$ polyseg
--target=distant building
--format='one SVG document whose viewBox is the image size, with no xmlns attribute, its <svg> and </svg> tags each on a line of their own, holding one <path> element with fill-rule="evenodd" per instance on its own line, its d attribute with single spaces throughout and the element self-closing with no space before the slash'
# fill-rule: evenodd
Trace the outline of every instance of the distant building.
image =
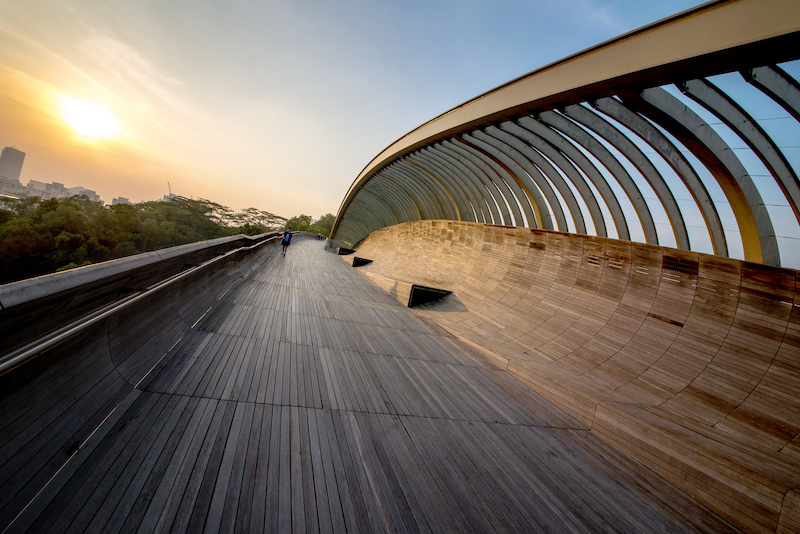
<svg viewBox="0 0 800 534">
<path fill-rule="evenodd" d="M 25 156 L 25 153 L 12 147 L 5 147 L 0 154 L 0 176 L 9 180 L 13 183 L 18 183 Z"/>
<path fill-rule="evenodd" d="M 0 196 L 6 197 L 23 198 L 29 196 L 29 192 L 19 181 L 21 170 L 25 155 L 26 154 L 12 147 L 5 147 L 0 154 Z"/>
<path fill-rule="evenodd" d="M 12 147 L 5 147 L 0 155 L 0 196 L 18 198 L 38 197 L 44 200 L 55 198 L 66 198 L 76 195 L 86 195 L 90 200 L 103 204 L 103 202 L 95 191 L 79 186 L 68 188 L 59 182 L 46 183 L 35 180 L 30 180 L 27 186 L 23 186 L 19 181 L 23 162 L 26 154 Z"/>
<path fill-rule="evenodd" d="M 121 197 L 117 197 L 119 198 L 113 198 L 112 201 L 112 205 L 123 204 L 132 204 L 127 198 Z"/>
<path fill-rule="evenodd" d="M 18 198 L 25 198 L 31 195 L 32 191 L 25 187 L 18 182 L 14 182 L 4 177 L 0 177 L 0 196 Z"/>
<path fill-rule="evenodd" d="M 25 196 L 38 196 L 43 199 L 56 198 L 68 198 L 75 195 L 85 195 L 91 200 L 97 202 L 102 202 L 99 196 L 95 191 L 79 186 L 68 188 L 62 184 L 57 182 L 49 183 L 45 183 L 34 180 L 28 182 L 27 188 L 30 192 Z"/>
<path fill-rule="evenodd" d="M 71 187 L 65 190 L 69 193 L 65 196 L 68 197 L 78 195 L 84 195 L 88 197 L 91 201 L 103 203 L 99 196 L 95 191 L 87 189 L 81 186 Z M 64 198 L 63 196 L 58 198 Z"/>
<path fill-rule="evenodd" d="M 167 195 L 164 195 L 161 200 L 162 202 L 171 200 L 172 199 L 177 197 L 179 195 L 176 195 L 171 193 Z"/>
<path fill-rule="evenodd" d="M 63 198 L 69 196 L 67 189 L 62 184 L 55 182 L 51 184 L 41 182 L 34 180 L 30 180 L 27 185 L 28 189 L 36 192 L 28 195 L 29 196 L 38 196 L 43 199 L 58 198 Z"/>
</svg>

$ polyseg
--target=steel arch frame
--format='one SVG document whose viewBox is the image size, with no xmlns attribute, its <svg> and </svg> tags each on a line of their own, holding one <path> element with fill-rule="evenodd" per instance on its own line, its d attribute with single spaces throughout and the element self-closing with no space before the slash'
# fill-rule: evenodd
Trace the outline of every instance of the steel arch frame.
<svg viewBox="0 0 800 534">
<path fill-rule="evenodd" d="M 669 225 L 679 249 L 692 250 L 683 212 L 669 183 L 659 170 L 666 163 L 679 181 L 670 182 L 686 188 L 700 213 L 715 254 L 726 257 L 731 249 L 717 205 L 709 192 L 707 180 L 715 180 L 733 212 L 746 260 L 780 266 L 781 258 L 775 227 L 761 193 L 745 165 L 715 129 L 663 86 L 674 84 L 683 94 L 723 122 L 761 160 L 800 224 L 800 174 L 776 143 L 742 105 L 706 78 L 720 74 L 737 73 L 800 122 L 800 84 L 777 64 L 800 58 L 800 10 L 793 8 L 792 0 L 716 0 L 621 36 L 511 81 L 426 122 L 385 149 L 362 170 L 343 199 L 330 236 L 355 243 L 384 226 L 412 220 L 436 218 L 567 231 L 566 212 L 572 217 L 577 232 L 605 236 L 608 213 L 621 239 L 630 239 L 632 224 L 640 225 L 646 243 L 659 244 L 656 224 Z M 641 178 L 651 187 L 664 211 L 657 211 L 658 221 L 635 181 Z M 638 148 L 647 144 L 654 154 Z M 632 178 L 625 166 L 636 171 Z M 705 27 L 715 32 L 696 31 Z"/>
</svg>

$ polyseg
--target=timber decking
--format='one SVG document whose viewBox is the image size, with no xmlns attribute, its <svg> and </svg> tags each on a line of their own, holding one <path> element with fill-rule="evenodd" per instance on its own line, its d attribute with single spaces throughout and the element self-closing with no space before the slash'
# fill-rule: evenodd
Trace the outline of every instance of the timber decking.
<svg viewBox="0 0 800 534">
<path fill-rule="evenodd" d="M 370 235 L 357 250 L 375 261 L 358 270 L 403 303 L 409 284 L 425 284 L 454 291 L 450 297 L 416 308 L 417 315 L 434 321 L 598 434 L 743 530 L 750 532 L 800 532 L 798 493 L 800 486 L 800 284 L 796 271 L 679 250 L 587 236 L 450 221 L 422 221 L 385 228 Z"/>
<path fill-rule="evenodd" d="M 294 242 L 284 259 L 272 245 L 247 264 L 202 277 L 119 317 L 44 355 L 32 370 L 20 369 L 2 377 L 0 465 L 0 527 L 5 532 L 591 532 L 722 532 L 732 529 L 718 517 L 590 433 L 586 428 L 429 320 L 415 316 L 314 240 Z"/>
</svg>

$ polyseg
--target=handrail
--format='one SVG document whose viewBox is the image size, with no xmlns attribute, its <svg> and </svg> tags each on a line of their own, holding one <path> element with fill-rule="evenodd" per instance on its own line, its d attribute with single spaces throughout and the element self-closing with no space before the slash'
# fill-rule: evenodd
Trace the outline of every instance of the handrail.
<svg viewBox="0 0 800 534">
<path fill-rule="evenodd" d="M 45 349 L 37 346 L 43 343 L 49 347 L 60 342 L 121 306 L 125 306 L 200 269 L 238 253 L 244 252 L 277 240 L 281 234 L 273 232 L 252 237 L 242 235 L 196 243 L 129 257 L 88 267 L 0 286 L 0 330 L 6 332 L 5 354 L 0 357 L 0 374 L 28 359 L 31 351 L 38 353 Z M 253 244 L 230 248 L 248 242 Z M 83 272 L 65 276 L 79 270 Z"/>
</svg>

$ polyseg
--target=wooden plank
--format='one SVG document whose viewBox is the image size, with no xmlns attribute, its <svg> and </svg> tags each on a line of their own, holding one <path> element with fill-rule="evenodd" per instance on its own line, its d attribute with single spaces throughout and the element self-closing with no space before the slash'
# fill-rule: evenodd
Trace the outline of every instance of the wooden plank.
<svg viewBox="0 0 800 534">
<path fill-rule="evenodd" d="M 67 500 L 73 498 L 73 492 L 63 490 L 69 485 L 74 488 L 79 487 L 92 470 L 91 466 L 95 465 L 114 442 L 110 436 L 112 431 L 120 425 L 124 427 L 135 426 L 130 424 L 146 402 L 153 399 L 149 397 L 143 398 L 139 391 L 132 391 L 97 429 L 73 458 L 64 465 L 58 477 L 54 477 L 43 492 L 32 501 L 28 503 L 27 508 L 8 527 L 18 531 L 46 532 L 51 523 L 56 520 L 66 504 Z"/>
<path fill-rule="evenodd" d="M 290 450 L 290 408 L 283 405 L 280 409 L 280 434 L 279 467 L 278 465 L 279 479 L 277 489 L 279 490 L 277 516 L 276 524 L 278 532 L 288 532 L 291 527 L 292 512 L 291 507 Z"/>
<path fill-rule="evenodd" d="M 383 532 L 383 527 L 380 521 L 378 512 L 371 501 L 365 473 L 363 469 L 357 469 L 358 451 L 352 449 L 352 433 L 349 437 L 346 433 L 347 426 L 343 423 L 343 412 L 334 411 L 330 414 L 339 450 L 348 491 L 352 503 L 353 513 L 353 522 L 348 522 L 348 527 L 355 532 Z"/>
<path fill-rule="evenodd" d="M 330 411 L 324 410 L 315 410 L 316 420 L 316 427 L 320 442 L 322 474 L 326 488 L 325 492 L 328 498 L 328 509 L 330 513 L 331 531 L 335 533 L 346 533 L 343 503 L 347 501 L 340 496 L 346 493 L 337 485 L 336 470 L 333 459 L 332 445 L 336 443 L 334 437 L 329 435 L 329 429 Z"/>
<path fill-rule="evenodd" d="M 309 431 L 310 449 L 314 483 L 314 500 L 316 504 L 318 516 L 318 524 L 320 532 L 333 532 L 333 523 L 331 519 L 330 501 L 327 494 L 328 490 L 325 482 L 325 478 L 322 453 L 323 443 L 319 427 L 319 422 L 317 417 L 316 410 L 309 410 L 307 416 Z"/>
<path fill-rule="evenodd" d="M 210 406 L 212 402 L 207 399 L 195 399 L 190 403 L 191 417 L 183 417 L 181 423 L 173 433 L 167 446 L 159 458 L 159 462 L 151 473 L 145 486 L 142 490 L 132 511 L 129 515 L 122 531 L 134 531 L 144 533 L 154 532 L 161 513 L 165 508 L 168 498 L 175 482 L 181 465 L 189 451 L 197 433 L 203 433 L 210 423 L 214 410 Z"/>
<path fill-rule="evenodd" d="M 149 418 L 147 424 L 140 426 L 129 442 L 122 446 L 118 455 L 112 458 L 107 454 L 105 460 L 96 470 L 97 477 L 93 477 L 95 483 L 90 482 L 89 490 L 84 500 L 80 505 L 76 515 L 62 531 L 69 532 L 85 532 L 91 523 L 98 529 L 102 528 L 116 505 L 120 496 L 120 490 L 124 489 L 127 479 L 123 477 L 123 485 L 117 484 L 130 460 L 139 460 L 144 450 L 139 445 L 147 439 L 153 439 L 168 417 L 169 411 L 164 409 L 170 402 L 174 405 L 178 398 L 157 395 L 153 411 Z"/>
<path fill-rule="evenodd" d="M 301 456 L 301 444 L 300 427 L 301 409 L 293 405 L 290 409 L 290 453 L 291 493 L 291 527 L 293 532 L 306 532 L 307 528 L 305 523 L 306 517 L 305 513 L 304 492 L 303 483 L 304 479 L 303 466 Z M 307 420 L 304 413 L 303 418 Z"/>
<path fill-rule="evenodd" d="M 312 444 L 309 423 L 309 417 L 313 417 L 313 410 L 303 409 L 298 412 L 299 436 L 299 454 L 302 483 L 302 497 L 304 517 L 304 527 L 307 532 L 316 532 L 320 531 L 317 509 L 314 481 L 314 477 L 312 455 L 312 446 L 316 446 L 316 444 Z"/>
<path fill-rule="evenodd" d="M 444 499 L 444 506 L 451 510 L 459 522 L 456 529 L 463 532 L 472 532 L 476 531 L 491 532 L 492 528 L 479 511 L 473 507 L 467 498 L 468 491 L 435 444 L 430 442 L 427 434 L 422 427 L 422 419 L 401 417 L 404 426 L 419 456 L 432 473 L 435 481 Z"/>
<path fill-rule="evenodd" d="M 431 512 L 429 508 L 420 502 L 416 495 L 418 489 L 410 484 L 407 477 L 411 475 L 409 467 L 404 458 L 399 458 L 395 455 L 396 449 L 392 445 L 392 439 L 386 432 L 386 417 L 375 415 L 368 415 L 363 418 L 371 435 L 378 439 L 372 440 L 383 471 L 387 475 L 392 491 L 400 505 L 400 509 L 404 522 L 412 532 L 432 532 L 426 512 Z M 400 439 L 398 435 L 394 435 L 395 439 Z"/>
<path fill-rule="evenodd" d="M 190 480 L 183 497 L 183 501 L 177 513 L 171 528 L 177 531 L 185 531 L 198 532 L 203 529 L 213 494 L 216 479 L 233 419 L 236 411 L 236 403 L 222 401 L 219 406 L 218 410 L 222 410 L 219 426 L 215 428 L 215 435 L 207 437 Z"/>
<path fill-rule="evenodd" d="M 204 528 L 206 532 L 220 532 L 231 531 L 236 521 L 236 515 L 241 489 L 243 472 L 248 446 L 249 428 L 252 424 L 254 405 L 243 403 L 236 403 L 236 411 L 226 445 L 219 473 L 215 483 L 214 493 Z"/>
<path fill-rule="evenodd" d="M 10 496 L 0 509 L 0 518 L 9 522 L 21 511 L 23 506 L 32 499 L 66 459 L 80 444 L 77 440 L 83 440 L 130 391 L 129 387 L 112 373 L 107 373 L 97 383 L 87 382 L 79 385 L 76 391 L 84 391 L 83 398 L 73 395 L 63 398 L 53 411 L 60 418 L 53 421 L 51 413 L 43 414 L 30 423 L 29 427 L 21 431 L 8 442 L 7 452 L 11 452 L 9 447 L 15 444 L 20 449 L 16 454 L 12 454 L 3 462 L 0 472 L 5 477 L 0 486 L 5 494 Z"/>
<path fill-rule="evenodd" d="M 138 500 L 139 495 L 175 429 L 179 424 L 189 405 L 190 398 L 184 397 L 180 398 L 172 397 L 170 401 L 175 401 L 174 405 L 167 404 L 163 413 L 166 419 L 163 426 L 152 440 L 145 439 L 146 447 L 142 447 L 126 466 L 125 472 L 121 475 L 118 483 L 106 499 L 90 525 L 91 530 L 93 524 L 102 525 L 103 529 L 115 532 L 120 531 L 131 514 Z M 109 519 L 103 523 L 104 508 L 108 509 Z M 119 502 L 114 507 L 111 503 L 116 495 L 120 495 Z M 135 516 L 130 518 L 132 523 L 138 523 L 140 519 Z M 139 508 L 142 512 L 144 508 L 144 500 Z M 158 419 L 154 426 L 158 425 Z"/>
<path fill-rule="evenodd" d="M 258 448 L 254 487 L 249 531 L 254 534 L 266 532 L 266 521 L 273 521 L 267 508 L 268 499 L 272 495 L 268 491 L 269 475 L 272 467 L 273 451 L 277 454 L 278 442 L 272 442 L 273 419 L 274 409 L 270 406 L 265 406 L 261 423 L 261 437 L 258 444 Z"/>
</svg>

